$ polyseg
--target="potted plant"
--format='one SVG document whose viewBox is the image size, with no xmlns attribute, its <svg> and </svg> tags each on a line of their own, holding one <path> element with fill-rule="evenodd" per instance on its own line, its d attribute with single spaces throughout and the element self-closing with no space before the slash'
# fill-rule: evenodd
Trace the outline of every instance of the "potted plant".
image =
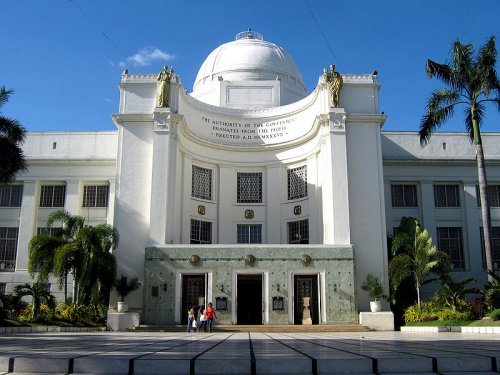
<svg viewBox="0 0 500 375">
<path fill-rule="evenodd" d="M 125 312 L 129 309 L 125 302 L 125 298 L 132 292 L 136 290 L 140 287 L 140 283 L 137 278 L 133 278 L 129 280 L 126 276 L 122 275 L 119 280 L 117 278 L 115 288 L 117 293 L 120 297 L 120 301 L 118 302 L 117 307 L 118 312 Z"/>
<path fill-rule="evenodd" d="M 370 307 L 372 312 L 379 312 L 381 309 L 381 298 L 388 298 L 384 295 L 383 282 L 369 273 L 361 286 L 361 290 L 367 291 L 370 297 Z"/>
</svg>

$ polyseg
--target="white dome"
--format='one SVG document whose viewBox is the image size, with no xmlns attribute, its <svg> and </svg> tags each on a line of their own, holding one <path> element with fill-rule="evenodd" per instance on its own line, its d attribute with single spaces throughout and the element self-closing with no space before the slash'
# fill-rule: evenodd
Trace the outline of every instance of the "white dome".
<svg viewBox="0 0 500 375">
<path fill-rule="evenodd" d="M 195 80 L 192 93 L 195 97 L 210 90 L 222 80 L 231 82 L 252 81 L 274 81 L 279 80 L 287 89 L 292 91 L 297 100 L 307 96 L 305 85 L 301 74 L 291 56 L 282 48 L 270 42 L 263 40 L 261 34 L 251 31 L 247 31 L 237 35 L 236 40 L 222 45 L 211 52 L 202 65 Z"/>
</svg>

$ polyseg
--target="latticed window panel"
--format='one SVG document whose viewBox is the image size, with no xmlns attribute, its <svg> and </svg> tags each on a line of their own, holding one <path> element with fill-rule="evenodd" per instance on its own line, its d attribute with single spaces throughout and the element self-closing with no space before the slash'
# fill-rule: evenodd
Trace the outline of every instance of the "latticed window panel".
<svg viewBox="0 0 500 375">
<path fill-rule="evenodd" d="M 64 207 L 65 197 L 65 185 L 41 185 L 40 203 L 40 207 Z"/>
<path fill-rule="evenodd" d="M 450 256 L 451 261 L 454 270 L 465 270 L 465 260 L 464 255 L 463 244 L 462 227 L 437 227 L 438 243 L 438 249 L 446 253 Z"/>
<path fill-rule="evenodd" d="M 308 219 L 304 219 L 306 220 L 302 220 L 288 223 L 288 244 L 309 244 L 309 230 Z"/>
<path fill-rule="evenodd" d="M 416 185 L 404 184 L 400 185 L 391 185 L 391 191 L 392 207 L 418 207 L 417 198 L 417 189 Z"/>
<path fill-rule="evenodd" d="M 434 185 L 435 207 L 460 207 L 459 186 L 457 185 Z"/>
<path fill-rule="evenodd" d="M 237 243 L 262 243 L 262 224 L 248 224 L 250 225 L 242 224 L 237 224 Z"/>
<path fill-rule="evenodd" d="M 212 200 L 212 171 L 213 170 L 196 166 L 192 166 L 192 197 L 208 200 Z"/>
<path fill-rule="evenodd" d="M 303 166 L 287 170 L 288 190 L 288 200 L 299 199 L 307 196 L 307 166 Z"/>
<path fill-rule="evenodd" d="M 23 185 L 0 185 L 0 207 L 21 207 L 22 196 L 23 190 Z"/>
<path fill-rule="evenodd" d="M 237 203 L 262 203 L 262 172 L 256 172 L 254 173 L 237 173 Z"/>
<path fill-rule="evenodd" d="M 0 272 L 15 272 L 16 257 L 17 251 L 18 231 L 18 227 L 0 227 Z"/>
<path fill-rule="evenodd" d="M 495 269 L 496 270 L 500 269 L 500 227 L 491 227 L 491 241 L 493 256 L 493 261 Z M 485 247 L 484 244 L 484 236 L 483 227 L 480 227 L 481 245 L 482 251 L 482 255 L 483 265 L 485 269 L 486 267 Z"/>
<path fill-rule="evenodd" d="M 83 207 L 108 207 L 109 185 L 89 185 L 84 187 L 83 198 Z"/>
<path fill-rule="evenodd" d="M 191 219 L 190 240 L 190 244 L 212 244 L 212 223 L 210 222 L 193 219 Z"/>
</svg>

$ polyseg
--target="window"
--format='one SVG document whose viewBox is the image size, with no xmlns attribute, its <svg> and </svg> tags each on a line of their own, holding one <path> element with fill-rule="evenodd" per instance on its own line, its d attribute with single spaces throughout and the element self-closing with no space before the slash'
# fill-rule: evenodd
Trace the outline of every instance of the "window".
<svg viewBox="0 0 500 375">
<path fill-rule="evenodd" d="M 1 296 L 5 295 L 6 289 L 6 283 L 0 283 L 0 296 Z"/>
<path fill-rule="evenodd" d="M 258 172 L 256 173 L 237 173 L 237 203 L 262 203 L 262 173 Z"/>
<path fill-rule="evenodd" d="M 190 244 L 212 244 L 212 223 L 210 222 L 202 221 L 194 219 L 191 219 Z"/>
<path fill-rule="evenodd" d="M 208 200 L 212 200 L 212 170 L 196 166 L 192 166 L 192 197 L 197 198 Z"/>
<path fill-rule="evenodd" d="M 108 199 L 109 185 L 100 185 L 92 186 L 84 186 L 83 199 L 83 207 L 108 207 Z"/>
<path fill-rule="evenodd" d="M 500 207 L 500 185 L 488 185 L 487 188 L 487 197 L 490 207 Z M 477 203 L 480 208 L 481 205 L 479 187 L 480 186 L 476 186 L 476 191 Z"/>
<path fill-rule="evenodd" d="M 438 249 L 448 254 L 450 257 L 454 270 L 465 270 L 465 264 L 463 250 L 462 227 L 437 227 L 438 243 Z"/>
<path fill-rule="evenodd" d="M 434 185 L 435 207 L 460 207 L 459 189 L 459 185 Z"/>
<path fill-rule="evenodd" d="M 21 207 L 22 196 L 23 190 L 23 185 L 0 185 L 0 207 Z"/>
<path fill-rule="evenodd" d="M 65 185 L 42 185 L 41 188 L 40 203 L 40 207 L 64 207 L 65 197 Z"/>
<path fill-rule="evenodd" d="M 491 227 L 491 237 L 493 257 L 493 261 L 495 270 L 497 270 L 500 265 L 500 227 Z M 484 236 L 483 227 L 480 227 L 481 244 L 482 252 L 483 266 L 486 267 L 485 247 L 484 244 Z"/>
<path fill-rule="evenodd" d="M 288 200 L 292 200 L 302 198 L 307 196 L 307 166 L 304 166 L 296 168 L 287 170 L 288 192 Z"/>
<path fill-rule="evenodd" d="M 237 227 L 237 243 L 262 243 L 262 224 L 250 224 L 252 225 L 238 224 Z"/>
<path fill-rule="evenodd" d="M 0 227 L 0 272 L 13 272 L 15 269 L 18 235 L 18 227 Z"/>
<path fill-rule="evenodd" d="M 417 189 L 416 185 L 407 185 L 401 184 L 403 185 L 391 185 L 392 207 L 418 207 L 417 200 Z"/>
<path fill-rule="evenodd" d="M 308 219 L 299 221 L 291 222 L 288 223 L 288 244 L 309 244 L 309 236 Z"/>
<path fill-rule="evenodd" d="M 61 227 L 49 227 L 51 228 L 43 227 L 38 227 L 37 230 L 37 234 L 45 234 L 53 236 L 61 236 L 63 233 L 63 228 Z"/>
</svg>

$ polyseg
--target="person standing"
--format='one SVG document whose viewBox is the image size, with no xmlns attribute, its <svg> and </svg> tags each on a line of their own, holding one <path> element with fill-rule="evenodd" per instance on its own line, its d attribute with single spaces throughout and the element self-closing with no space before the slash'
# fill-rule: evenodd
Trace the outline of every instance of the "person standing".
<svg viewBox="0 0 500 375">
<path fill-rule="evenodd" d="M 193 328 L 193 323 L 195 320 L 195 306 L 192 306 L 188 311 L 188 319 L 186 332 L 191 332 L 191 328 Z M 194 331 L 196 331 L 196 328 L 194 328 Z"/>
<path fill-rule="evenodd" d="M 198 328 L 198 331 L 201 331 L 202 327 L 204 330 L 204 332 L 207 332 L 207 319 L 204 305 L 203 304 L 200 308 L 200 324 Z"/>
<path fill-rule="evenodd" d="M 207 324 L 209 332 L 210 334 L 212 331 L 212 329 L 213 319 L 216 318 L 216 310 L 212 307 L 212 303 L 210 302 L 205 310 L 205 314 L 207 319 Z"/>
</svg>

